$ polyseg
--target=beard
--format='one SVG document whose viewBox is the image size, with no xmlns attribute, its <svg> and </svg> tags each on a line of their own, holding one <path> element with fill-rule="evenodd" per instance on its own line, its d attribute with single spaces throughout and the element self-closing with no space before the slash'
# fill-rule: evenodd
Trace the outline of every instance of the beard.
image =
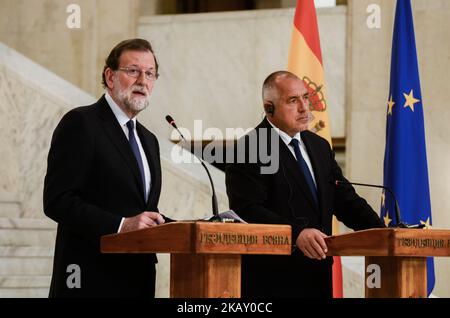
<svg viewBox="0 0 450 318">
<path fill-rule="evenodd" d="M 140 85 L 133 85 L 126 89 L 122 88 L 120 81 L 117 79 L 114 86 L 114 94 L 118 99 L 121 104 L 129 111 L 136 114 L 148 107 L 149 104 L 150 94 L 144 86 Z M 141 96 L 133 96 L 133 92 L 138 92 L 144 94 Z"/>
</svg>

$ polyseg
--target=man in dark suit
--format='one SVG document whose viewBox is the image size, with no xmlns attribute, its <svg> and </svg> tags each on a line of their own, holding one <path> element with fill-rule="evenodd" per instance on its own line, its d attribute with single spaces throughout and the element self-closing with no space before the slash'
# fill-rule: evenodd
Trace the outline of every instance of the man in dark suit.
<svg viewBox="0 0 450 318">
<path fill-rule="evenodd" d="M 245 220 L 252 223 L 289 224 L 292 228 L 293 253 L 289 256 L 242 256 L 242 297 L 332 297 L 332 257 L 326 257 L 327 247 L 324 239 L 327 235 L 331 235 L 333 214 L 349 227 L 358 230 L 384 226 L 380 219 L 364 199 L 358 196 L 352 187 L 335 187 L 335 180 L 346 181 L 334 158 L 334 154 L 326 140 L 307 130 L 310 119 L 308 95 L 304 82 L 292 73 L 281 71 L 271 74 L 265 81 L 263 87 L 263 96 L 266 118 L 249 134 L 239 140 L 237 149 L 256 149 L 257 155 L 245 151 L 245 163 L 235 163 L 226 165 L 226 184 L 230 207 Z M 261 158 L 266 152 L 271 159 L 270 165 Z M 267 168 L 277 167 L 271 172 L 264 172 L 263 168 Z M 258 160 L 252 161 L 252 156 Z"/>
<path fill-rule="evenodd" d="M 100 249 L 100 239 L 102 235 L 141 229 L 164 223 L 165 219 L 157 212 L 161 186 L 161 171 L 158 139 L 136 120 L 136 115 L 147 107 L 154 83 L 158 76 L 158 65 L 150 43 L 142 39 L 133 39 L 121 42 L 110 53 L 103 71 L 103 84 L 107 91 L 95 104 L 73 109 L 64 116 L 54 131 L 48 158 L 48 165 L 44 188 L 44 210 L 46 215 L 58 223 L 50 297 L 155 297 L 155 272 L 156 254 L 101 254 Z"/>
</svg>

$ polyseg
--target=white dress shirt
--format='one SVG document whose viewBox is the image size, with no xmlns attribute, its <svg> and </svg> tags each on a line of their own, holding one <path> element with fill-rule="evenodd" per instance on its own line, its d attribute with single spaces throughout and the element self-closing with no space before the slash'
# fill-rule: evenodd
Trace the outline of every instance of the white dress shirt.
<svg viewBox="0 0 450 318">
<path fill-rule="evenodd" d="M 291 140 L 295 138 L 299 141 L 300 149 L 302 155 L 311 173 L 312 178 L 314 183 L 317 189 L 317 186 L 314 173 L 310 159 L 305 146 L 301 138 L 301 137 L 300 133 L 297 133 L 294 137 L 290 137 L 289 135 L 272 124 L 269 119 L 267 119 L 270 124 L 274 129 L 280 136 L 283 141 L 287 146 L 290 151 L 296 160 L 297 160 L 294 149 L 292 145 L 290 145 Z"/>
<path fill-rule="evenodd" d="M 148 162 L 139 137 L 136 130 L 136 117 L 131 119 L 134 123 L 134 127 L 135 127 L 133 132 L 137 143 L 142 160 L 144 170 L 145 184 L 145 197 L 147 200 L 151 185 L 151 176 Z M 126 124 L 130 119 L 125 113 L 115 102 L 109 94 L 107 90 L 105 93 L 105 98 L 114 114 L 125 135 L 128 140 L 129 138 L 129 132 L 128 128 Z M 119 227 L 119 233 L 124 219 L 123 217 Z"/>
</svg>

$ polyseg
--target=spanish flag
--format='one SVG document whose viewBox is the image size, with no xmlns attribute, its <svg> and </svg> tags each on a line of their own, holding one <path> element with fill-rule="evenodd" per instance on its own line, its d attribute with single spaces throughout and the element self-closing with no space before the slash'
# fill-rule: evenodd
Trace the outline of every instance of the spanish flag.
<svg viewBox="0 0 450 318">
<path fill-rule="evenodd" d="M 327 140 L 332 146 L 330 129 L 327 108 L 326 90 L 323 65 L 318 28 L 315 8 L 313 0 L 298 0 L 294 20 L 294 24 L 288 61 L 288 69 L 299 77 L 304 80 L 310 94 L 310 109 L 312 113 L 313 119 L 310 125 L 309 129 Z M 333 274 L 333 298 L 343 298 L 342 271 L 340 257 L 334 257 Z M 333 221 L 333 233 L 337 234 L 337 220 Z"/>
</svg>

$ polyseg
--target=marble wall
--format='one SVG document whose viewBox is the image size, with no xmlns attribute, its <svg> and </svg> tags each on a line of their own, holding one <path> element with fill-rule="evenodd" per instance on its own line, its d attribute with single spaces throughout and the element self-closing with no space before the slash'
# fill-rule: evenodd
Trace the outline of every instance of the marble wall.
<svg viewBox="0 0 450 318">
<path fill-rule="evenodd" d="M 34 63 L 22 55 L 0 43 L 0 119 L 4 132 L 0 138 L 2 165 L 0 165 L 0 200 L 4 203 L 16 202 L 20 208 L 17 217 L 30 218 L 42 218 L 42 201 L 43 179 L 46 167 L 46 159 L 52 132 L 59 120 L 71 105 L 87 104 L 95 100 L 85 93 L 44 68 Z"/>
<path fill-rule="evenodd" d="M 139 12 L 140 0 L 40 0 L 0 0 L 0 41 L 18 51 L 96 97 L 102 91 L 101 82 L 101 74 L 106 56 L 114 45 L 126 38 L 135 37 Z M 66 22 L 74 11 L 67 12 L 69 4 L 77 4 L 80 9 L 80 28 L 69 28 Z"/>
<path fill-rule="evenodd" d="M 227 127 L 238 127 L 245 128 L 254 127 L 263 117 L 261 97 L 261 87 L 265 77 L 273 71 L 286 68 L 292 29 L 294 9 L 278 9 L 205 14 L 152 16 L 143 17 L 139 19 L 138 35 L 152 41 L 161 66 L 161 76 L 156 83 L 157 89 L 151 101 L 156 110 L 147 114 L 146 118 L 160 135 L 170 139 L 170 129 L 163 119 L 166 114 L 172 114 L 179 124 L 193 132 L 195 119 L 201 119 L 204 128 L 215 127 L 221 129 L 224 135 Z M 345 47 L 346 7 L 341 7 L 317 9 L 325 71 L 328 84 L 332 133 L 335 137 L 345 137 Z M 196 135 L 197 140 L 202 138 Z"/>
<path fill-rule="evenodd" d="M 385 120 L 389 88 L 391 47 L 395 7 L 395 2 L 390 0 L 350 0 L 348 8 L 348 52 L 347 145 L 346 166 L 348 177 L 356 182 L 362 182 L 383 184 L 383 165 L 385 141 Z M 448 120 L 450 116 L 448 83 L 450 79 L 450 39 L 448 31 L 450 26 L 450 3 L 445 0 L 412 0 L 418 58 L 424 111 L 433 224 L 434 228 L 450 229 L 450 203 L 448 199 L 450 172 L 450 145 Z M 442 297 L 450 297 L 450 258 L 436 258 L 436 286 L 433 294 Z M 381 28 L 369 29 L 366 24 L 367 14 L 366 9 L 369 4 L 377 4 L 381 10 Z M 367 198 L 374 208 L 379 209 L 380 203 L 380 191 L 360 188 L 360 193 Z"/>
</svg>

